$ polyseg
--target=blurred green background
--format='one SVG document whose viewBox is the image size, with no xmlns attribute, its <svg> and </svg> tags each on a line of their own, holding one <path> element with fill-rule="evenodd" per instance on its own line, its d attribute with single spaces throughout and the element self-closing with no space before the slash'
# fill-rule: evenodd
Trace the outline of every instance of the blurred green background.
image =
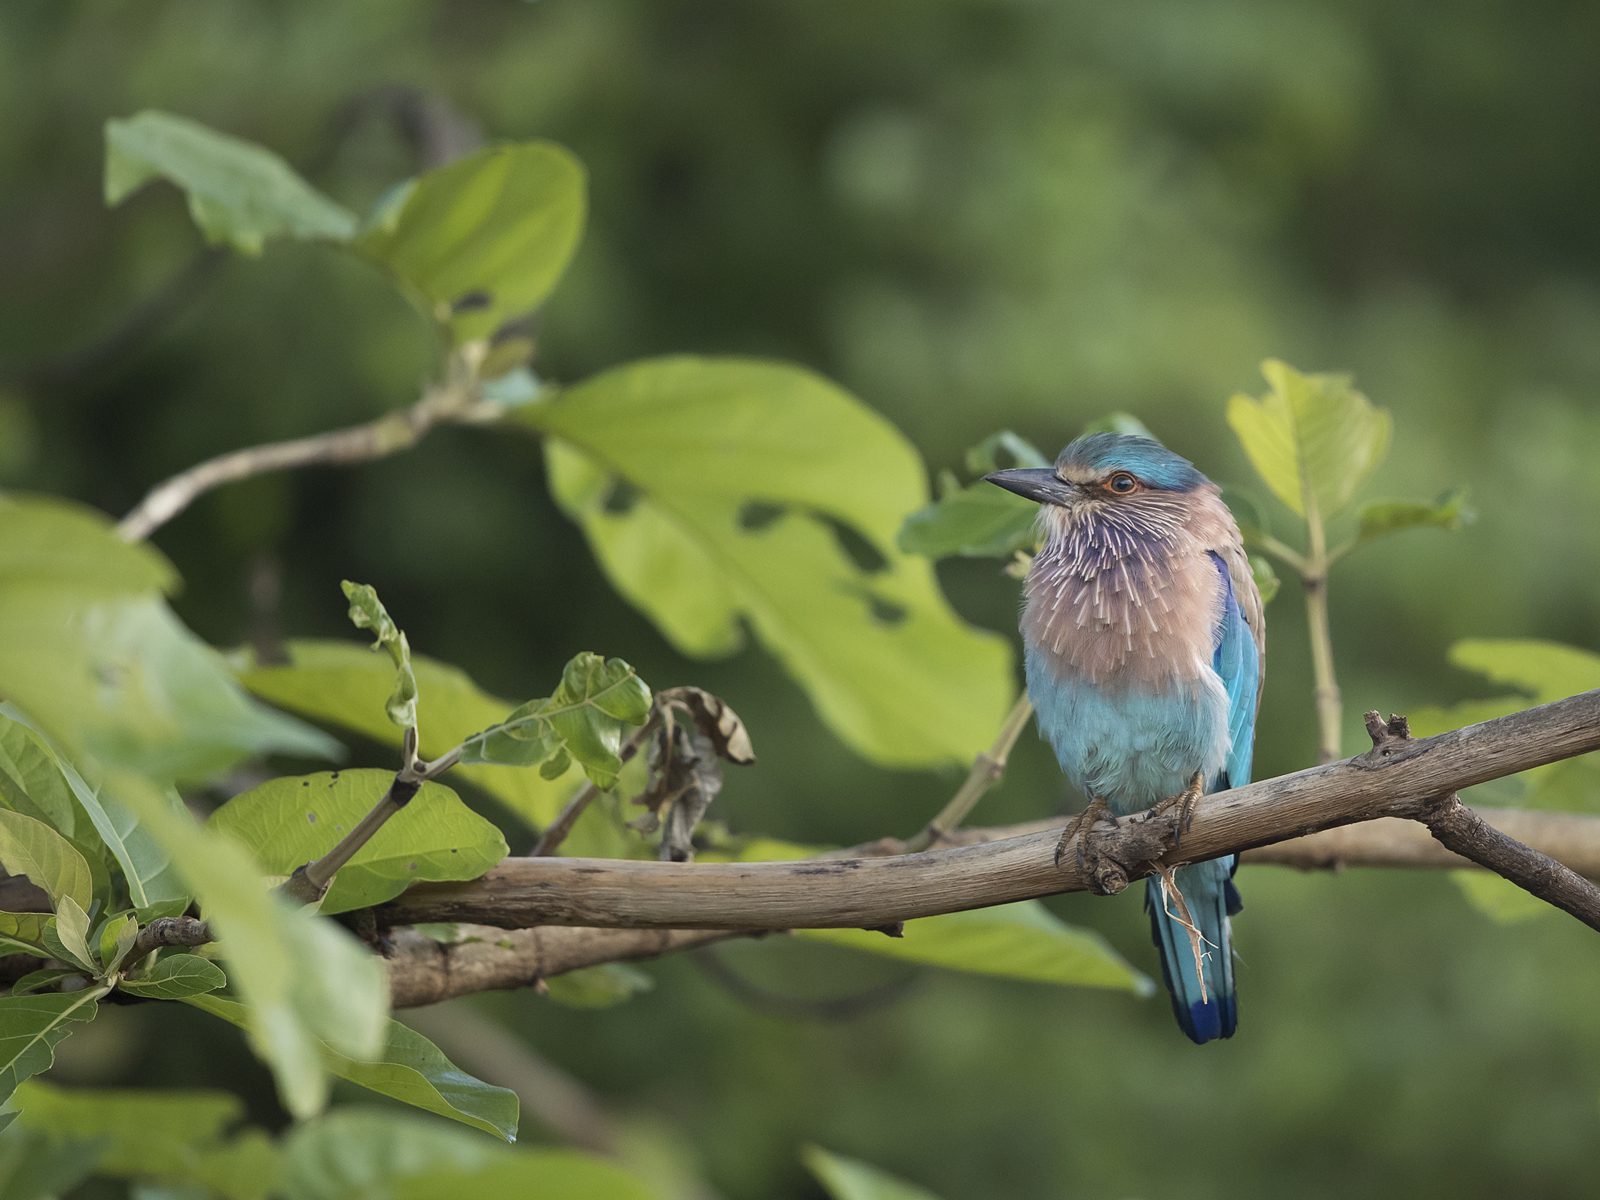
<svg viewBox="0 0 1600 1200">
<path fill-rule="evenodd" d="M 365 207 L 394 180 L 471 139 L 554 138 L 591 170 L 590 230 L 540 329 L 540 371 L 566 381 L 625 360 L 670 351 L 759 354 L 815 366 L 891 418 L 938 468 L 1000 425 L 1051 448 L 1107 409 L 1128 409 L 1220 482 L 1251 483 L 1221 410 L 1270 354 L 1311 370 L 1346 370 L 1397 419 L 1393 453 L 1367 494 L 1425 496 L 1466 483 L 1481 517 L 1462 534 L 1414 533 L 1367 548 L 1338 569 L 1331 600 L 1350 751 L 1365 707 L 1402 710 L 1486 691 L 1444 660 L 1458 637 L 1527 636 L 1600 646 L 1600 228 L 1597 224 L 1600 7 L 1488 3 L 1441 12 L 1377 3 L 763 3 L 590 0 L 7 3 L 0 23 L 0 481 L 126 511 L 152 483 L 214 452 L 350 424 L 411 401 L 438 361 L 430 329 L 373 270 L 347 256 L 287 242 L 256 261 L 206 253 L 175 192 L 153 187 L 109 213 L 100 202 L 103 121 L 159 106 L 271 147 L 340 201 Z M 1600 1113 L 1600 960 L 1590 933 L 1558 914 L 1501 927 L 1478 915 L 1444 874 L 1302 876 L 1258 866 L 1240 877 L 1248 908 L 1236 926 L 1244 1020 L 1235 1040 L 1197 1050 L 1175 1031 L 1164 1001 L 919 973 L 779 939 L 725 948 L 722 964 L 790 998 L 885 994 L 832 1021 L 737 997 L 693 958 L 650 965 L 656 990 L 617 1009 L 571 1011 L 524 993 L 473 1002 L 586 1087 L 615 1120 L 724 1197 L 816 1197 L 795 1156 L 810 1141 L 868 1160 L 954 1197 L 1590 1194 Z M 719 811 L 734 827 L 838 844 L 917 828 L 955 786 L 959 773 L 887 773 L 852 758 L 759 649 L 710 665 L 683 660 L 606 586 L 581 539 L 547 500 L 536 443 L 445 429 L 412 453 L 359 469 L 268 478 L 211 495 L 156 536 L 188 580 L 178 609 L 203 636 L 226 646 L 273 627 L 299 635 L 344 636 L 341 576 L 374 581 L 420 650 L 457 663 L 498 694 L 531 695 L 580 648 L 627 656 L 652 683 L 697 682 L 730 699 L 752 728 L 762 765 L 729 780 Z M 116 1010 L 65 1047 L 62 1079 L 100 1083 L 238 1084 L 277 1123 L 265 1075 L 225 1033 L 141 1009 Z M 1274 603 L 1257 775 L 1307 766 L 1314 746 L 1303 616 L 1289 589 Z M 1076 804 L 1031 734 L 980 821 L 1025 819 Z M 1017 587 L 986 563 L 955 563 L 940 574 L 969 620 L 1012 631 Z M 1071 897 L 1052 906 L 1153 966 L 1138 902 Z"/>
</svg>

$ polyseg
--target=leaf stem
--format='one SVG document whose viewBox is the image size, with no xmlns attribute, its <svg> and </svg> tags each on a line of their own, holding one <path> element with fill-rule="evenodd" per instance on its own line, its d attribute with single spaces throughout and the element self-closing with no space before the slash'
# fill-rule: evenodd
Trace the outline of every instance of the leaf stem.
<svg viewBox="0 0 1600 1200">
<path fill-rule="evenodd" d="M 1249 540 L 1253 542 L 1257 548 L 1275 557 L 1303 576 L 1311 572 L 1311 565 L 1307 557 L 1278 539 L 1268 534 L 1257 532 L 1252 534 Z"/>
<path fill-rule="evenodd" d="M 546 829 L 530 852 L 530 857 L 552 856 L 571 831 L 577 820 L 600 793 L 600 788 L 591 779 L 569 800 L 556 818 Z M 635 756 L 658 723 L 658 713 L 652 712 L 651 717 L 619 748 L 618 759 L 625 764 Z"/>
<path fill-rule="evenodd" d="M 1308 560 L 1301 576 L 1306 596 L 1307 620 L 1313 671 L 1313 700 L 1319 729 L 1318 762 L 1327 764 L 1340 756 L 1341 697 L 1335 673 L 1328 607 L 1328 572 L 1331 561 L 1327 552 L 1325 529 L 1309 487 L 1307 491 L 1306 519 L 1308 530 Z"/>
<path fill-rule="evenodd" d="M 982 797 L 997 784 L 1003 775 L 1010 752 L 1034 711 L 1026 692 L 1020 695 L 1005 719 L 995 740 L 989 749 L 978 755 L 962 785 L 940 811 L 906 845 L 911 853 L 925 850 L 938 843 L 961 824 Z"/>
</svg>

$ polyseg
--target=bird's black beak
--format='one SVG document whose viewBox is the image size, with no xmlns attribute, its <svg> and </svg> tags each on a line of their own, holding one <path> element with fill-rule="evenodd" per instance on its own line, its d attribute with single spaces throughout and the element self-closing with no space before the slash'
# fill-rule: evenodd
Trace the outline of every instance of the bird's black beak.
<svg viewBox="0 0 1600 1200">
<path fill-rule="evenodd" d="M 1052 468 L 1016 468 L 992 472 L 983 477 L 987 481 L 1030 500 L 1040 503 L 1062 504 L 1067 502 L 1077 490 L 1073 485 L 1063 481 Z"/>
</svg>

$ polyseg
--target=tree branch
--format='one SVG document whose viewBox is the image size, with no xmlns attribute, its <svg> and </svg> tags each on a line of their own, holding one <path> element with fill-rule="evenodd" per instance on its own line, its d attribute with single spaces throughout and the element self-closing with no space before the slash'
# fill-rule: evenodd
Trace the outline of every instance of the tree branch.
<svg viewBox="0 0 1600 1200">
<path fill-rule="evenodd" d="M 1053 864 L 1054 830 L 888 858 L 854 858 L 781 863 L 673 863 L 579 859 L 508 859 L 476 882 L 418 885 L 375 911 L 381 926 L 452 920 L 514 928 L 538 925 L 744 930 L 888 925 L 901 920 L 1079 890 L 1113 891 L 1150 871 L 1156 858 L 1170 865 L 1201 860 L 1333 827 L 1390 815 L 1422 820 L 1440 795 L 1600 748 L 1600 690 L 1421 740 L 1385 742 L 1363 755 L 1203 798 L 1179 850 L 1167 853 L 1171 819 L 1127 817 L 1099 841 L 1102 855 L 1124 868 L 1120 879 L 1080 868 L 1069 851 L 1059 869 Z"/>
<path fill-rule="evenodd" d="M 342 465 L 378 459 L 414 446 L 430 430 L 441 423 L 478 423 L 498 419 L 502 409 L 477 399 L 475 387 L 469 379 L 457 379 L 426 391 L 417 403 L 364 424 L 302 438 L 228 452 L 198 464 L 156 486 L 118 525 L 117 532 L 125 541 L 141 541 L 183 511 L 200 496 L 223 485 L 267 473 L 312 465 Z"/>
</svg>

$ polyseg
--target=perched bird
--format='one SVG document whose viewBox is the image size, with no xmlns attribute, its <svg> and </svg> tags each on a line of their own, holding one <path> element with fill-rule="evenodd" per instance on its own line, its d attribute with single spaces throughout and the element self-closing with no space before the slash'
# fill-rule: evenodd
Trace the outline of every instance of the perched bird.
<svg viewBox="0 0 1600 1200">
<path fill-rule="evenodd" d="M 1053 468 L 1001 470 L 986 479 L 1041 504 L 1042 545 L 1027 576 L 1022 617 L 1027 687 L 1041 729 L 1069 780 L 1090 798 L 1090 808 L 1063 837 L 1063 846 L 1107 811 L 1122 817 L 1161 805 L 1180 805 L 1180 829 L 1199 794 L 1248 783 L 1265 653 L 1263 609 L 1236 524 L 1215 486 L 1189 462 L 1150 438 L 1100 432 L 1078 438 L 1064 449 Z M 1159 877 L 1147 882 L 1146 904 L 1178 1023 L 1195 1043 L 1233 1035 L 1238 1021 L 1228 918 L 1241 907 L 1232 879 L 1236 856 L 1178 868 L 1174 880 L 1202 943 L 1197 948 L 1180 916 L 1185 906 L 1163 894 Z"/>
</svg>

